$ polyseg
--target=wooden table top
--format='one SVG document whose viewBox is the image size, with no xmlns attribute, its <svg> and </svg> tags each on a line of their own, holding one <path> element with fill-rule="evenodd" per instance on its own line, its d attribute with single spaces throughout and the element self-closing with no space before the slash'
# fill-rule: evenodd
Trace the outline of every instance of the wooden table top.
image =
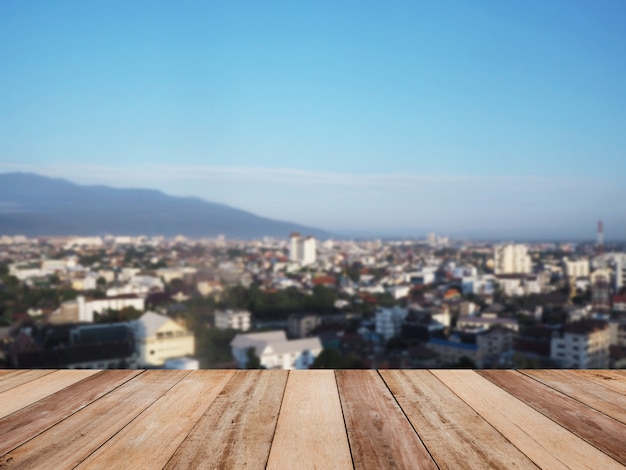
<svg viewBox="0 0 626 470">
<path fill-rule="evenodd" d="M 500 370 L 347 370 L 273 371 L 9 370 L 0 372 L 0 468 L 85 469 L 217 468 L 250 469 L 439 468 L 538 468 L 553 469 L 579 468 L 600 469 L 623 468 L 626 463 L 626 371 Z"/>
</svg>

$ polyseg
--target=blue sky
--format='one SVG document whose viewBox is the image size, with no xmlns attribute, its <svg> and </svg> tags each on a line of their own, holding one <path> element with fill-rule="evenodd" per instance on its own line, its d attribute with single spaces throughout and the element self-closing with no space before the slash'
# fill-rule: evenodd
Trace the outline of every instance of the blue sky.
<svg viewBox="0 0 626 470">
<path fill-rule="evenodd" d="M 319 1 L 283 2 L 37 1 L 0 3 L 0 172 L 20 170 L 67 178 L 78 183 L 157 188 L 174 195 L 193 195 L 239 207 L 266 216 L 308 224 L 335 231 L 419 235 L 431 230 L 452 235 L 507 237 L 593 237 L 596 220 L 604 219 L 607 238 L 626 237 L 626 59 L 626 4 L 621 0 L 591 2 L 570 0 L 394 2 L 366 1 Z"/>
</svg>

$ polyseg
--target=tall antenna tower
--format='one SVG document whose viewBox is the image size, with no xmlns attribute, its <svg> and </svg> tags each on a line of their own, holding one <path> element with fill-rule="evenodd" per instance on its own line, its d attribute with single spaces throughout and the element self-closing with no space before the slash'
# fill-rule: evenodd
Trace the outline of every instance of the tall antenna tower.
<svg viewBox="0 0 626 470">
<path fill-rule="evenodd" d="M 598 221 L 597 236 L 597 255 L 599 256 L 603 254 L 604 252 L 604 238 L 603 227 L 603 223 L 600 219 L 600 221 Z"/>
<path fill-rule="evenodd" d="M 603 313 L 610 311 L 610 280 L 607 276 L 606 267 L 606 261 L 603 255 L 604 253 L 604 242 L 603 223 L 600 219 L 598 223 L 597 234 L 596 256 L 598 257 L 599 265 L 598 263 L 599 270 L 593 273 L 591 278 L 593 282 L 592 289 L 592 306 L 596 312 Z"/>
</svg>

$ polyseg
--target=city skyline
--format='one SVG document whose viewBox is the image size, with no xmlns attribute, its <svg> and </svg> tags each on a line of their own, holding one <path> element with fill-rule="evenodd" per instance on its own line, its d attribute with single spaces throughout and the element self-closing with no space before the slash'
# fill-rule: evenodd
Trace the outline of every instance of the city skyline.
<svg viewBox="0 0 626 470">
<path fill-rule="evenodd" d="M 172 195 L 197 197 L 247 210 L 262 216 L 314 226 L 330 231 L 385 235 L 436 232 L 460 236 L 516 238 L 593 238 L 597 219 L 605 220 L 608 239 L 626 238 L 626 219 L 619 204 L 626 196 L 623 182 L 626 114 L 625 67 L 620 54 L 626 44 L 622 26 L 626 12 L 622 2 L 531 2 L 515 5 L 486 1 L 469 4 L 451 1 L 434 5 L 401 2 L 385 6 L 371 2 L 320 4 L 187 2 L 182 6 L 161 2 L 82 4 L 78 2 L 7 4 L 0 5 L 0 57 L 7 71 L 0 76 L 0 172 L 27 171 L 87 184 L 158 189 Z"/>
</svg>

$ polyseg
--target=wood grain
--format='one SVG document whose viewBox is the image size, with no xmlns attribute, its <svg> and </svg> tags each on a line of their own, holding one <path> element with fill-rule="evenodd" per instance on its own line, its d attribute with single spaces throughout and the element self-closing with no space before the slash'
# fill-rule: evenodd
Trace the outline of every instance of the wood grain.
<svg viewBox="0 0 626 470">
<path fill-rule="evenodd" d="M 538 385 L 538 382 L 527 376 L 512 370 L 486 370 L 479 373 L 484 377 L 545 415 L 623 464 L 626 464 L 626 448 L 623 444 L 626 433 L 626 425 L 549 387 Z"/>
<path fill-rule="evenodd" d="M 129 424 L 79 465 L 77 469 L 116 469 L 125 470 L 131 468 L 163 468 L 174 452 L 187 436 L 193 427 L 230 378 L 234 375 L 234 371 L 198 371 L 185 377 Z"/>
<path fill-rule="evenodd" d="M 60 370 L 45 375 L 37 380 L 33 380 L 0 393 L 0 419 L 12 413 L 71 385 L 99 372 L 96 370 Z"/>
<path fill-rule="evenodd" d="M 535 464 L 492 427 L 489 423 L 465 403 L 438 379 L 428 371 L 381 370 L 380 373 L 391 391 L 431 454 L 440 469 L 477 468 L 503 469 L 518 468 L 538 468 Z"/>
<path fill-rule="evenodd" d="M 0 382 L 6 378 L 24 373 L 25 372 L 24 370 L 4 369 L 0 369 Z"/>
<path fill-rule="evenodd" d="M 190 372 L 188 371 L 146 371 L 42 433 L 0 458 L 0 468 L 4 465 L 10 468 L 39 469 L 57 469 L 74 468 L 153 403 Z"/>
<path fill-rule="evenodd" d="M 140 371 L 122 370 L 112 370 L 91 376 L 75 384 L 49 396 L 0 420 L 0 436 L 4 436 L 0 442 L 0 456 L 5 454 L 19 445 L 34 437 L 87 405 L 140 373 Z"/>
<path fill-rule="evenodd" d="M 276 430 L 272 444 L 267 468 L 272 469 L 296 468 L 301 469 L 353 469 L 352 462 L 334 372 L 330 370 L 311 370 L 309 371 L 290 371 L 287 382 Z"/>
<path fill-rule="evenodd" d="M 21 371 L 16 371 L 12 374 L 7 374 L 0 383 L 0 393 L 10 389 L 42 377 L 51 373 L 55 370 L 19 370 Z"/>
<path fill-rule="evenodd" d="M 0 468 L 36 469 L 107 468 L 297 468 L 439 468 L 578 468 L 603 469 L 622 468 L 625 430 L 626 374 L 622 371 L 484 371 L 454 370 L 408 371 L 90 371 L 0 371 L 0 387 L 7 386 L 0 395 Z"/>
<path fill-rule="evenodd" d="M 437 468 L 434 462 L 377 371 L 359 370 L 339 370 L 335 372 L 354 465 L 356 469 L 418 468 L 431 469 Z"/>
<path fill-rule="evenodd" d="M 556 423 L 544 415 L 474 371 L 466 370 L 434 370 L 431 372 L 468 404 L 473 408 L 505 437 L 523 452 L 540 467 L 548 469 L 587 468 L 591 470 L 603 469 L 624 468 L 619 463 L 593 446 Z M 542 393 L 543 388 L 539 384 L 536 393 Z"/>
<path fill-rule="evenodd" d="M 606 387 L 599 383 L 588 380 L 578 374 L 573 374 L 564 370 L 523 370 L 522 373 L 571 397 L 617 420 L 626 424 L 626 396 Z"/>
<path fill-rule="evenodd" d="M 626 395 L 626 375 L 621 375 L 621 371 L 601 370 L 576 370 L 575 374 L 582 377 L 600 384 L 617 392 Z"/>
<path fill-rule="evenodd" d="M 264 469 L 267 462 L 288 375 L 288 371 L 272 371 L 250 370 L 237 372 L 205 413 L 165 467 L 169 469 L 201 469 L 205 468 L 218 469 Z"/>
</svg>

